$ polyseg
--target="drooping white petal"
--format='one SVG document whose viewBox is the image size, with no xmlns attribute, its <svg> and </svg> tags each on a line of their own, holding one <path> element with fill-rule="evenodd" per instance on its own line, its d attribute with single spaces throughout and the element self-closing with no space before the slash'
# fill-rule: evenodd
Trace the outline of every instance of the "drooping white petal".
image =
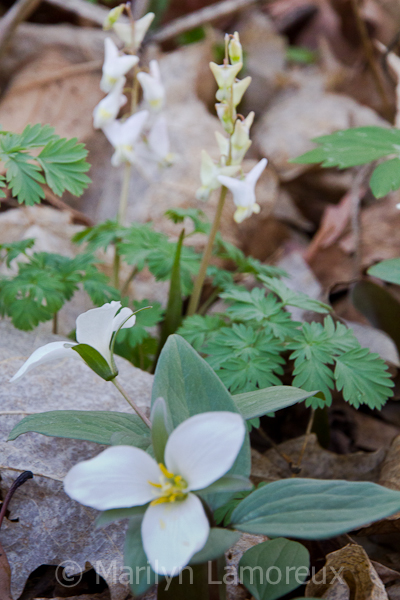
<svg viewBox="0 0 400 600">
<path fill-rule="evenodd" d="M 129 328 L 135 325 L 136 319 L 136 315 L 133 315 L 133 311 L 127 307 L 123 307 L 120 311 L 113 319 L 113 332 L 117 331 L 120 327 L 122 325 L 121 329 Z"/>
<path fill-rule="evenodd" d="M 105 58 L 102 71 L 104 72 L 100 84 L 100 89 L 105 92 L 110 92 L 122 77 L 134 66 L 139 62 L 138 57 L 131 55 L 119 55 L 118 49 L 111 38 L 105 38 Z"/>
<path fill-rule="evenodd" d="M 168 470 L 183 477 L 187 483 L 190 490 L 199 490 L 209 485 L 224 475 L 232 466 L 241 448 L 245 434 L 245 426 L 241 415 L 230 412 L 215 411 L 196 415 L 184 421 L 173 431 L 168 439 L 165 450 L 165 464 Z"/>
<path fill-rule="evenodd" d="M 188 563 L 193 555 L 204 547 L 209 534 L 209 523 L 200 500 L 193 494 L 189 494 L 185 500 L 149 506 L 143 518 L 141 529 L 143 546 L 152 569 L 159 574 L 170 575 L 177 575 Z"/>
<path fill-rule="evenodd" d="M 250 206 L 255 203 L 255 195 L 254 188 L 246 183 L 245 179 L 241 180 L 236 179 L 221 174 L 218 178 L 219 181 L 231 191 L 233 196 L 233 200 L 236 206 L 246 207 Z"/>
<path fill-rule="evenodd" d="M 93 110 L 94 126 L 96 129 L 104 127 L 115 120 L 121 107 L 125 104 L 127 100 L 126 96 L 122 94 L 123 89 L 126 81 L 125 77 L 121 77 L 107 96 L 101 100 Z"/>
<path fill-rule="evenodd" d="M 96 349 L 106 360 L 111 367 L 111 359 L 110 344 L 114 328 L 114 319 L 117 312 L 121 307 L 121 302 L 112 301 L 111 303 L 107 303 L 98 308 L 91 309 L 78 316 L 76 323 L 76 338 L 78 343 L 87 344 Z"/>
<path fill-rule="evenodd" d="M 71 498 L 87 506 L 100 510 L 129 507 L 143 505 L 155 498 L 154 488 L 147 482 L 151 481 L 158 482 L 160 471 L 156 461 L 142 450 L 131 446 L 114 446 L 107 449 L 94 458 L 77 464 L 70 470 L 64 480 L 64 490 Z"/>
<path fill-rule="evenodd" d="M 52 342 L 41 347 L 35 350 L 32 354 L 11 379 L 10 382 L 14 382 L 26 373 L 39 365 L 59 359 L 68 358 L 77 358 L 81 360 L 80 356 L 70 348 L 76 343 L 68 341 L 58 341 L 56 342 Z"/>
</svg>

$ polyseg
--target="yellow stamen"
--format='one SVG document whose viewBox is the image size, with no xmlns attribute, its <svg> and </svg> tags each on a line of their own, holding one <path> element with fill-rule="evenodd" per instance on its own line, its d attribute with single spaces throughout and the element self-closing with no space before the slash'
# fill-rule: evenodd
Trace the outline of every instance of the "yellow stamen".
<svg viewBox="0 0 400 600">
<path fill-rule="evenodd" d="M 174 478 L 174 474 L 167 470 L 165 466 L 161 463 L 159 463 L 159 467 L 163 474 L 163 475 L 169 479 L 170 479 Z"/>
</svg>

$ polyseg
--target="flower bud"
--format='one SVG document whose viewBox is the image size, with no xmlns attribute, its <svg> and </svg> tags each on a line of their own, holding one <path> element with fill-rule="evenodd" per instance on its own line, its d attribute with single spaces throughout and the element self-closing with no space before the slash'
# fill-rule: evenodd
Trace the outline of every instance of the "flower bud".
<svg viewBox="0 0 400 600">
<path fill-rule="evenodd" d="M 243 63 L 243 57 L 242 46 L 240 42 L 238 32 L 235 32 L 233 36 L 230 40 L 228 48 L 229 57 L 232 64 L 233 65 L 237 63 Z"/>
<path fill-rule="evenodd" d="M 103 24 L 103 30 L 107 30 L 111 29 L 118 20 L 122 14 L 125 8 L 125 4 L 120 4 L 120 5 L 110 10 Z"/>
<path fill-rule="evenodd" d="M 251 82 L 251 77 L 249 76 L 242 80 L 238 81 L 233 84 L 233 103 L 235 107 L 239 105 L 242 99 L 244 94 L 249 86 Z"/>
<path fill-rule="evenodd" d="M 232 115 L 229 105 L 226 103 L 217 103 L 215 106 L 218 117 L 224 129 L 228 134 L 232 134 L 234 130 L 234 122 L 236 119 L 236 114 Z"/>
</svg>

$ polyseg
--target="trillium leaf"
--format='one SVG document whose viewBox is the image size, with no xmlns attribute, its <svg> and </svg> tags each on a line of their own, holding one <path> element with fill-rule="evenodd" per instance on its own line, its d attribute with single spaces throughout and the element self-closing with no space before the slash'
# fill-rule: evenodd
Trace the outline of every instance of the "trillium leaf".
<svg viewBox="0 0 400 600">
<path fill-rule="evenodd" d="M 156 370 L 152 392 L 152 406 L 159 397 L 164 398 L 170 413 L 174 427 L 191 416 L 205 412 L 220 411 L 239 412 L 233 398 L 213 370 L 185 340 L 180 335 L 172 335 L 168 339 L 160 355 Z M 248 436 L 246 436 L 243 446 L 233 466 L 227 474 L 238 475 L 248 477 L 250 472 L 250 449 Z M 218 495 L 218 499 L 207 498 L 214 509 L 228 501 L 229 497 L 226 493 Z"/>
<path fill-rule="evenodd" d="M 252 419 L 266 414 L 267 413 L 282 409 L 295 404 L 310 397 L 314 396 L 316 392 L 308 392 L 299 388 L 290 386 L 274 386 L 265 389 L 234 395 L 233 399 L 244 419 Z"/>
<path fill-rule="evenodd" d="M 221 492 L 237 492 L 245 490 L 252 490 L 253 485 L 249 479 L 238 475 L 228 475 L 222 477 L 216 481 L 206 488 L 199 491 L 199 495 L 203 496 L 210 493 Z"/>
<path fill-rule="evenodd" d="M 134 595 L 140 596 L 143 593 L 158 581 L 163 578 L 156 575 L 150 566 L 143 548 L 141 534 L 141 527 L 142 517 L 138 515 L 131 518 L 127 532 L 125 541 L 124 556 L 124 563 L 127 568 L 132 570 L 132 575 L 130 583 Z"/>
<path fill-rule="evenodd" d="M 114 522 L 128 518 L 132 518 L 133 517 L 137 518 L 143 516 L 147 508 L 147 504 L 146 506 L 137 506 L 126 508 L 116 509 L 112 509 L 102 512 L 96 520 L 96 527 L 102 527 Z"/>
<path fill-rule="evenodd" d="M 172 426 L 171 419 L 168 413 L 166 404 L 164 398 L 158 398 L 153 405 L 151 413 L 151 424 L 152 422 L 151 433 L 152 443 L 155 457 L 158 463 L 164 463 L 164 453 L 166 444 L 169 436 L 173 428 Z"/>
<path fill-rule="evenodd" d="M 219 528 L 211 528 L 210 531 L 209 536 L 205 545 L 202 549 L 193 556 L 189 564 L 193 565 L 195 564 L 199 564 L 214 560 L 218 558 L 222 555 L 240 539 L 241 534 L 227 529 Z"/>
<path fill-rule="evenodd" d="M 366 524 L 389 516 L 400 510 L 400 493 L 370 482 L 350 482 L 339 480 L 317 480 L 300 478 L 276 481 L 256 490 L 244 499 L 232 513 L 231 520 L 234 528 L 250 533 L 267 535 L 272 537 L 285 536 L 304 539 L 325 539 L 351 531 Z"/>
<path fill-rule="evenodd" d="M 241 581 L 256 600 L 275 600 L 285 595 L 298 587 L 304 582 L 308 575 L 310 560 L 309 553 L 305 547 L 299 543 L 282 538 L 272 539 L 254 546 L 245 552 L 239 563 L 239 577 Z"/>
<path fill-rule="evenodd" d="M 113 436 L 117 433 L 123 433 L 129 435 L 131 440 L 136 440 L 135 446 L 142 448 L 147 448 L 150 442 L 148 429 L 137 415 L 108 411 L 98 411 L 58 410 L 30 415 L 21 420 L 13 429 L 9 435 L 8 440 L 15 440 L 19 435 L 29 432 L 35 432 L 48 436 L 84 440 L 109 445 L 113 444 Z"/>
<path fill-rule="evenodd" d="M 72 346 L 72 349 L 77 352 L 89 367 L 104 380 L 109 381 L 115 378 L 118 374 L 117 370 L 113 372 L 110 366 L 106 360 L 96 349 L 91 346 L 87 344 L 79 344 Z"/>
</svg>

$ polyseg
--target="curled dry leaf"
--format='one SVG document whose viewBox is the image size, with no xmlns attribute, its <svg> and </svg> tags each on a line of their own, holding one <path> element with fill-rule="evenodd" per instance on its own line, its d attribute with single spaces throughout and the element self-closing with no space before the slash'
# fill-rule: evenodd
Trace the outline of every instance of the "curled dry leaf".
<svg viewBox="0 0 400 600">
<path fill-rule="evenodd" d="M 311 598 L 323 597 L 328 600 L 334 599 L 339 600 L 384 600 L 388 599 L 384 585 L 381 580 L 363 548 L 358 545 L 350 544 L 335 552 L 328 554 L 324 568 L 315 575 L 307 585 L 305 596 Z"/>
</svg>

